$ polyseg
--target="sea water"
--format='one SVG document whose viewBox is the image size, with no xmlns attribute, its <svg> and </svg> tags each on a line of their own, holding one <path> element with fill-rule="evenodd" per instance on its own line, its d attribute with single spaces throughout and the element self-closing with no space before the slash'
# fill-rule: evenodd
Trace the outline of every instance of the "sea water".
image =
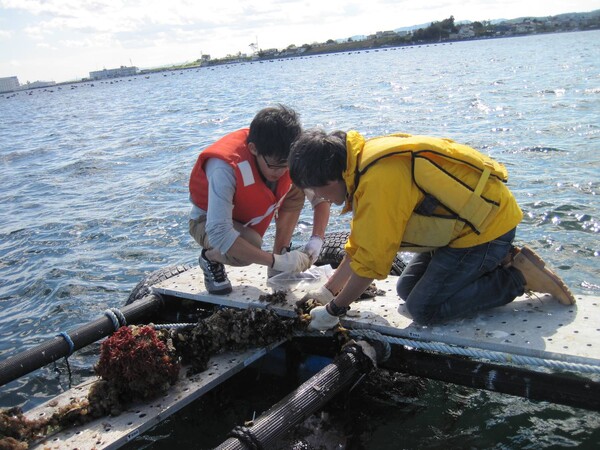
<svg viewBox="0 0 600 450">
<path fill-rule="evenodd" d="M 257 110 L 280 102 L 298 110 L 305 128 L 355 129 L 369 137 L 395 132 L 448 137 L 474 147 L 506 164 L 509 171 L 509 184 L 526 215 L 517 232 L 517 242 L 531 246 L 563 277 L 575 294 L 600 295 L 600 37 L 596 31 L 392 48 L 221 66 L 51 87 L 0 96 L 0 354 L 3 359 L 101 316 L 107 308 L 123 306 L 130 290 L 145 274 L 171 264 L 197 262 L 198 247 L 188 234 L 188 176 L 200 150 L 225 134 L 248 125 Z M 600 414 L 450 386 L 429 389 L 421 399 L 421 409 L 411 414 L 393 414 L 372 419 L 382 423 L 365 448 L 443 448 L 449 446 L 483 448 L 595 447 L 599 442 Z M 0 389 L 0 408 L 18 405 L 29 409 L 69 387 L 65 363 L 58 361 Z M 165 448 L 178 443 L 214 446 L 220 437 L 203 432 L 203 440 L 196 436 L 192 418 L 203 414 L 190 409 L 152 438 L 151 448 Z M 73 383 L 88 375 L 96 361 L 97 344 L 70 356 Z M 310 237 L 312 212 L 306 207 L 293 240 L 298 246 Z M 348 218 L 334 209 L 328 230 L 348 230 Z M 272 245 L 273 231 L 267 231 L 265 247 Z M 191 423 L 183 432 L 177 423 Z"/>
</svg>

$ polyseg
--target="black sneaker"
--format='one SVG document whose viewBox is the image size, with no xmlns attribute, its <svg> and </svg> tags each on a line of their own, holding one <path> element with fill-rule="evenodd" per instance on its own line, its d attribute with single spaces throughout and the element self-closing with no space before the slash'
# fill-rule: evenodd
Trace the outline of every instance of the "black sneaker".
<svg viewBox="0 0 600 450">
<path fill-rule="evenodd" d="M 199 264 L 203 271 L 205 287 L 210 294 L 219 295 L 224 295 L 232 292 L 232 287 L 227 275 L 223 264 L 209 261 L 205 256 L 206 249 L 203 249 L 199 258 Z"/>
</svg>

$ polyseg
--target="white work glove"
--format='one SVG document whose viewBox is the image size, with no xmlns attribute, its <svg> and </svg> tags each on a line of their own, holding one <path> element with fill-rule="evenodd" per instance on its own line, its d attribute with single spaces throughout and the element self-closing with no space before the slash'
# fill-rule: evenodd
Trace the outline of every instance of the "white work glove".
<svg viewBox="0 0 600 450">
<path fill-rule="evenodd" d="M 303 251 L 308 255 L 313 264 L 318 258 L 320 254 L 321 249 L 323 245 L 323 240 L 320 236 L 314 235 L 310 237 L 310 238 L 304 247 Z"/>
<path fill-rule="evenodd" d="M 311 299 L 313 299 L 324 305 L 325 305 L 335 298 L 334 297 L 333 293 L 323 285 L 319 289 L 314 291 L 310 291 L 301 298 L 300 302 L 303 303 Z"/>
<path fill-rule="evenodd" d="M 277 271 L 289 273 L 302 272 L 308 269 L 311 265 L 310 259 L 306 253 L 298 250 L 296 250 L 280 255 L 274 254 L 274 262 L 272 268 Z"/>
<path fill-rule="evenodd" d="M 339 322 L 339 318 L 330 314 L 327 310 L 325 306 L 320 306 L 311 310 L 310 314 L 311 316 L 311 321 L 308 326 L 309 330 L 323 331 L 328 330 L 336 326 Z"/>
</svg>

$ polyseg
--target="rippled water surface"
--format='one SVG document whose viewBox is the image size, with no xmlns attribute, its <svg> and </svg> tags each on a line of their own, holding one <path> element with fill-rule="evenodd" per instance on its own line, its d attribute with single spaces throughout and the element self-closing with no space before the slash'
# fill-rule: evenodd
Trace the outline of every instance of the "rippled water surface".
<svg viewBox="0 0 600 450">
<path fill-rule="evenodd" d="M 600 31 L 388 49 L 375 51 L 216 67 L 45 89 L 0 96 L 0 354 L 2 358 L 98 317 L 107 307 L 119 307 L 143 274 L 167 265 L 195 261 L 199 250 L 187 233 L 187 178 L 200 149 L 226 133 L 248 125 L 257 110 L 280 101 L 298 110 L 306 127 L 322 126 L 328 130 L 354 128 L 371 137 L 395 131 L 446 136 L 484 151 L 508 165 L 511 187 L 526 214 L 516 239 L 529 244 L 560 272 L 576 294 L 600 295 L 600 201 Z M 476 392 L 467 396 L 459 389 L 442 393 L 428 393 L 429 408 L 410 417 L 388 417 L 390 428 L 418 437 L 444 431 L 460 448 L 460 435 L 474 447 L 527 448 L 598 445 L 599 414 Z M 0 406 L 33 406 L 67 387 L 64 371 L 49 366 L 0 390 Z M 70 357 L 75 380 L 88 373 L 95 360 L 93 347 Z M 453 415 L 458 403 L 465 414 L 448 431 L 434 418 L 436 413 Z M 308 210 L 294 240 L 300 243 L 310 235 Z M 330 230 L 347 229 L 347 217 L 333 216 Z M 178 439 L 165 437 L 154 445 L 171 445 Z M 444 442 L 430 442 L 424 446 L 443 448 Z"/>
</svg>

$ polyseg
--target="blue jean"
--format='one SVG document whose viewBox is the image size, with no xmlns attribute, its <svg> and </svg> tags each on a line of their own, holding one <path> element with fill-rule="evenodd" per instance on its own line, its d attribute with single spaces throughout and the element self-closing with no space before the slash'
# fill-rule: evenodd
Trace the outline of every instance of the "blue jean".
<svg viewBox="0 0 600 450">
<path fill-rule="evenodd" d="M 414 321 L 420 324 L 431 324 L 451 319 L 509 303 L 524 293 L 524 279 L 518 269 L 501 267 L 500 262 L 508 255 L 516 232 L 516 228 L 497 239 L 477 246 L 466 248 L 457 248 L 443 247 L 430 252 L 417 254 L 404 270 L 397 284 L 398 295 L 406 302 L 406 306 Z"/>
</svg>

